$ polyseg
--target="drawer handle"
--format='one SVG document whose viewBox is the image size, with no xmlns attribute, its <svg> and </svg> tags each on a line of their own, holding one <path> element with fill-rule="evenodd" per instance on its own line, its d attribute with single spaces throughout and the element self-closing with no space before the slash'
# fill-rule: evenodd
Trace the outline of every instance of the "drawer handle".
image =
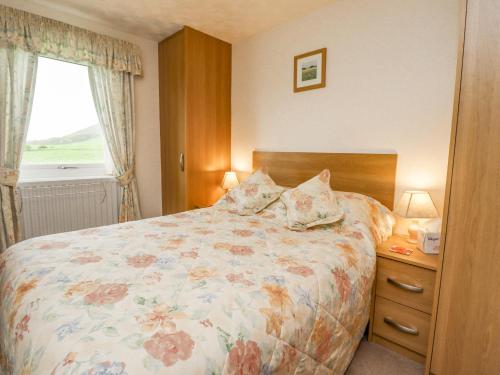
<svg viewBox="0 0 500 375">
<path fill-rule="evenodd" d="M 384 321 L 385 323 L 401 332 L 417 336 L 419 333 L 417 328 L 405 326 L 395 321 L 393 318 L 389 317 L 384 317 Z"/>
<path fill-rule="evenodd" d="M 422 293 L 424 290 L 424 288 L 417 286 L 400 282 L 388 276 L 387 281 L 387 282 L 397 287 L 411 292 L 418 293 Z"/>
</svg>

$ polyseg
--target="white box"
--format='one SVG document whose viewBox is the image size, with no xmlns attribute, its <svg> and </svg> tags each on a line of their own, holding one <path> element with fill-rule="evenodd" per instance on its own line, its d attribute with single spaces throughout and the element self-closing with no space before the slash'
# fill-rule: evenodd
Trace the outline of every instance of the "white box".
<svg viewBox="0 0 500 375">
<path fill-rule="evenodd" d="M 436 232 L 430 232 L 421 228 L 417 230 L 417 248 L 423 252 L 429 254 L 438 254 L 440 245 L 440 233 Z"/>
</svg>

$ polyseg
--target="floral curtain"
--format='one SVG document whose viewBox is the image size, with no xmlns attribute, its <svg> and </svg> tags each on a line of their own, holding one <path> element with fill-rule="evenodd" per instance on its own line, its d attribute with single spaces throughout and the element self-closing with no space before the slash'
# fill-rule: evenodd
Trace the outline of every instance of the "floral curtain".
<svg viewBox="0 0 500 375">
<path fill-rule="evenodd" d="M 115 175 L 122 188 L 122 198 L 120 208 L 119 221 L 122 222 L 140 219 L 141 217 L 138 197 L 137 184 L 134 169 L 134 144 L 135 140 L 134 131 L 134 77 L 131 73 L 117 71 L 95 66 L 89 66 L 89 77 L 91 89 L 99 120 L 104 133 L 115 169 Z"/>
<path fill-rule="evenodd" d="M 19 175 L 19 169 L 33 101 L 37 66 L 37 55 L 17 48 L 0 48 L 0 188 L 0 252 L 21 239 L 19 204 L 19 197 L 16 187 Z"/>
<path fill-rule="evenodd" d="M 29 122 L 36 78 L 37 56 L 40 55 L 89 66 L 89 75 L 95 104 L 107 141 L 115 167 L 117 178 L 123 189 L 120 217 L 121 222 L 140 218 L 137 185 L 134 172 L 134 114 L 133 105 L 134 75 L 142 75 L 142 69 L 139 49 L 133 44 L 23 11 L 0 5 L 0 251 L 20 240 L 21 233 L 19 217 L 19 197 L 16 189 L 22 152 Z"/>
<path fill-rule="evenodd" d="M 104 67 L 113 70 L 127 72 L 139 76 L 142 72 L 139 48 L 130 43 L 86 30 L 61 22 L 12 8 L 0 5 L 0 47 L 13 47 L 44 56 L 80 64 Z"/>
</svg>

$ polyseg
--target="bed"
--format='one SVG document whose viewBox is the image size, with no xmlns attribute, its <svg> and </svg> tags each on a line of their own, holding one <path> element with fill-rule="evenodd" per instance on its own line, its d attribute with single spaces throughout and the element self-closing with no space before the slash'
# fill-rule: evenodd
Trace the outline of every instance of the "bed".
<svg viewBox="0 0 500 375">
<path fill-rule="evenodd" d="M 375 265 L 375 245 L 392 230 L 388 210 L 373 198 L 392 206 L 396 157 L 391 155 L 270 153 L 254 152 L 254 168 L 265 163 L 277 183 L 292 185 L 303 181 L 325 166 L 332 170 L 335 189 L 351 191 L 355 193 L 339 193 L 339 202 L 347 213 L 342 223 L 294 233 L 283 226 L 283 208 L 275 204 L 255 216 L 232 215 L 223 202 L 212 207 L 151 219 L 30 239 L 11 247 L 0 256 L 0 367 L 5 374 L 99 374 L 103 375 L 162 374 L 341 374 L 346 370 L 367 324 Z M 288 172 L 284 173 L 283 160 L 287 161 Z M 348 187 L 339 189 L 335 181 Z"/>
</svg>

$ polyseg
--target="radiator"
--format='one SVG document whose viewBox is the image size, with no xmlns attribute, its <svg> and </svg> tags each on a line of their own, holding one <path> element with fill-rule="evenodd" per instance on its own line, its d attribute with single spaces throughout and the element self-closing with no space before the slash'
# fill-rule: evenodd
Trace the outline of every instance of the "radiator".
<svg viewBox="0 0 500 375">
<path fill-rule="evenodd" d="M 45 235 L 82 229 L 117 223 L 118 219 L 119 186 L 114 179 L 109 178 L 105 179 L 92 179 L 50 182 L 26 182 L 19 185 L 21 200 L 21 216 L 24 239 Z"/>
</svg>

